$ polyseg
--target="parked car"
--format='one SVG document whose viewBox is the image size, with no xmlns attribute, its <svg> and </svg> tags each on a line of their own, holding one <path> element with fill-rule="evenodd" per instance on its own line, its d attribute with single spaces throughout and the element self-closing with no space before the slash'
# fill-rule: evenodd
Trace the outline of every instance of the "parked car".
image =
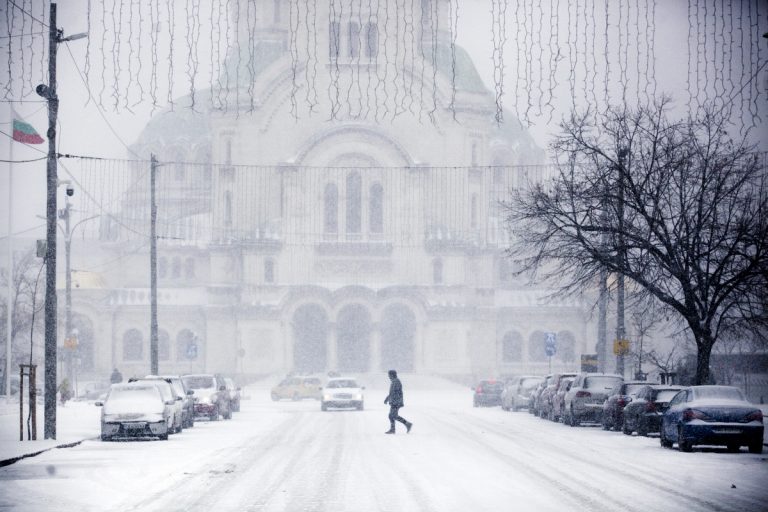
<svg viewBox="0 0 768 512">
<path fill-rule="evenodd" d="M 220 415 L 224 417 L 228 410 L 229 400 L 226 392 L 221 392 L 220 388 L 225 384 L 216 376 L 212 374 L 190 374 L 188 375 L 183 375 L 182 379 L 187 388 L 193 390 L 194 402 L 194 410 L 196 418 L 200 417 L 207 418 L 212 421 L 217 421 Z"/>
<path fill-rule="evenodd" d="M 612 390 L 603 405 L 602 426 L 604 430 L 620 429 L 623 424 L 623 414 L 624 408 L 634 397 L 637 391 L 650 384 L 645 381 L 627 381 L 619 384 Z"/>
<path fill-rule="evenodd" d="M 555 422 L 562 421 L 563 417 L 564 403 L 564 399 L 566 394 L 570 389 L 576 377 L 563 377 L 557 390 L 551 400 L 551 406 L 549 409 L 548 419 Z"/>
<path fill-rule="evenodd" d="M 635 398 L 624 407 L 623 417 L 622 432 L 627 435 L 631 435 L 635 431 L 641 436 L 647 436 L 649 432 L 659 432 L 663 413 L 669 407 L 669 401 L 683 388 L 679 386 L 654 385 L 646 385 L 637 391 Z"/>
<path fill-rule="evenodd" d="M 548 386 L 554 376 L 550 374 L 544 377 L 543 379 L 531 393 L 531 398 L 530 405 L 528 409 L 529 413 L 539 416 L 540 414 L 539 409 L 541 404 L 540 400 L 543 392 Z"/>
<path fill-rule="evenodd" d="M 157 376 L 151 375 L 141 379 L 133 378 L 129 379 L 129 383 L 136 382 L 149 382 L 158 387 L 165 402 L 171 402 L 172 426 L 170 434 L 180 433 L 183 429 L 183 395 L 178 394 L 169 380 Z"/>
<path fill-rule="evenodd" d="M 577 426 L 583 421 L 588 421 L 601 423 L 604 403 L 611 391 L 624 380 L 621 376 L 612 374 L 594 373 L 579 373 L 564 398 L 564 410 L 563 419 L 565 423 L 571 426 Z"/>
<path fill-rule="evenodd" d="M 550 417 L 552 406 L 552 401 L 554 396 L 558 389 L 563 378 L 568 378 L 575 377 L 576 373 L 564 373 L 560 374 L 554 374 L 547 385 L 543 390 L 538 398 L 537 409 L 538 415 L 542 418 L 546 418 Z"/>
<path fill-rule="evenodd" d="M 481 380 L 474 388 L 473 401 L 473 407 L 484 406 L 492 406 L 501 405 L 501 395 L 503 388 L 502 382 L 494 379 L 489 379 L 485 380 Z"/>
<path fill-rule="evenodd" d="M 101 441 L 107 441 L 118 438 L 156 437 L 162 440 L 167 440 L 169 432 L 173 429 L 172 407 L 175 401 L 169 400 L 164 400 L 160 390 L 154 383 L 144 381 L 140 382 L 112 384 L 104 401 L 98 401 L 94 404 L 102 407 L 101 416 Z"/>
<path fill-rule="evenodd" d="M 330 408 L 353 408 L 360 410 L 364 410 L 364 397 L 363 393 L 364 387 L 360 386 L 354 378 L 341 377 L 339 378 L 330 378 L 322 390 L 321 399 L 321 410 L 326 411 Z"/>
<path fill-rule="evenodd" d="M 232 412 L 240 412 L 241 388 L 237 386 L 232 378 L 225 377 L 224 380 L 229 396 L 231 407 Z"/>
<path fill-rule="evenodd" d="M 680 451 L 691 452 L 694 445 L 724 445 L 731 451 L 738 451 L 740 447 L 746 445 L 750 453 L 762 454 L 764 429 L 762 411 L 756 406 L 747 401 L 740 389 L 728 386 L 701 385 L 684 388 L 674 396 L 662 418 L 660 437 L 661 446 L 669 448 L 676 442 Z"/>
<path fill-rule="evenodd" d="M 502 409 L 516 411 L 522 408 L 530 408 L 531 396 L 537 385 L 543 381 L 543 377 L 537 376 L 521 376 L 508 380 L 505 384 L 501 397 Z"/>
<path fill-rule="evenodd" d="M 194 426 L 194 420 L 195 416 L 193 391 L 186 387 L 180 375 L 164 375 L 160 377 L 171 383 L 177 395 L 182 396 L 182 422 L 184 428 L 190 428 Z"/>
<path fill-rule="evenodd" d="M 309 377 L 293 376 L 284 379 L 271 389 L 271 397 L 273 401 L 277 401 L 281 399 L 290 399 L 296 401 L 303 399 L 313 399 L 320 400 L 321 396 L 322 383 L 319 377 Z"/>
</svg>

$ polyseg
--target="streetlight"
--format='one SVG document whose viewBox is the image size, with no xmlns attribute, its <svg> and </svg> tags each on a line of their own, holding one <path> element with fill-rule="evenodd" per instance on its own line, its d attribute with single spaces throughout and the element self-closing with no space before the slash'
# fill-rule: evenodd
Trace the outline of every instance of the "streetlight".
<svg viewBox="0 0 768 512">
<path fill-rule="evenodd" d="M 57 173 L 56 128 L 59 102 L 57 94 L 56 70 L 57 48 L 59 43 L 81 39 L 88 35 L 83 33 L 73 35 L 65 38 L 62 30 L 57 27 L 57 5 L 55 0 L 51 0 L 49 11 L 49 39 L 48 84 L 39 84 L 36 89 L 37 94 L 46 99 L 48 106 L 48 147 L 46 181 L 47 185 L 46 231 L 47 235 L 46 262 L 45 339 L 45 356 L 44 439 L 56 439 L 56 406 L 57 372 L 56 364 L 57 348 L 56 316 L 57 312 L 56 289 L 56 230 L 57 200 L 56 193 L 58 184 Z"/>
</svg>

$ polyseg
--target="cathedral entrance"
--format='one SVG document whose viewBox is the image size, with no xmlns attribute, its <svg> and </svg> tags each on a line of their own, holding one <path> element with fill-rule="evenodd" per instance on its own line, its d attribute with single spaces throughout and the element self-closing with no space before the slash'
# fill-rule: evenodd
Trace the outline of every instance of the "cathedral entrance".
<svg viewBox="0 0 768 512">
<path fill-rule="evenodd" d="M 364 306 L 358 304 L 344 307 L 339 313 L 337 321 L 337 350 L 338 370 L 342 372 L 365 372 L 369 370 L 370 362 L 370 345 L 371 323 L 370 314 Z"/>
<path fill-rule="evenodd" d="M 328 332 L 328 319 L 324 309 L 315 304 L 308 304 L 299 307 L 294 314 L 292 322 L 294 343 L 293 358 L 293 370 L 300 373 L 314 373 L 326 371 L 326 351 Z"/>
<path fill-rule="evenodd" d="M 415 316 L 407 306 L 400 304 L 392 304 L 384 310 L 381 322 L 381 370 L 395 369 L 404 372 L 412 372 L 414 365 L 414 345 L 416 326 Z"/>
</svg>

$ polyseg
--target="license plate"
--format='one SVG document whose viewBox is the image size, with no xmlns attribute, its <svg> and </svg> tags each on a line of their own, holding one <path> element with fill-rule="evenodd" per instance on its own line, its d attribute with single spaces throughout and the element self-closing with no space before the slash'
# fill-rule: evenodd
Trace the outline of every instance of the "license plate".
<svg viewBox="0 0 768 512">
<path fill-rule="evenodd" d="M 144 429 L 146 425 L 143 423 L 133 423 L 129 424 L 125 424 L 124 427 L 127 430 L 131 431 L 135 431 L 144 430 Z"/>
<path fill-rule="evenodd" d="M 723 428 L 725 429 L 715 429 L 714 432 L 718 434 L 740 434 L 742 433 L 741 429 L 727 428 Z"/>
</svg>

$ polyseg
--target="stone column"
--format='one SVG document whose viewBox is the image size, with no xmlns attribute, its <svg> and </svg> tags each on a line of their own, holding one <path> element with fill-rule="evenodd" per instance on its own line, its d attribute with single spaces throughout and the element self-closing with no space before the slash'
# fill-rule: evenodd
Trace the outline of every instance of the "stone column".
<svg viewBox="0 0 768 512">
<path fill-rule="evenodd" d="M 376 322 L 371 324 L 371 329 L 369 371 L 376 372 L 383 370 L 381 367 L 381 334 L 380 323 Z"/>
<path fill-rule="evenodd" d="M 326 370 L 337 370 L 338 363 L 337 358 L 337 353 L 338 349 L 337 342 L 337 327 L 335 322 L 333 322 L 328 324 L 328 337 L 326 349 Z"/>
</svg>

